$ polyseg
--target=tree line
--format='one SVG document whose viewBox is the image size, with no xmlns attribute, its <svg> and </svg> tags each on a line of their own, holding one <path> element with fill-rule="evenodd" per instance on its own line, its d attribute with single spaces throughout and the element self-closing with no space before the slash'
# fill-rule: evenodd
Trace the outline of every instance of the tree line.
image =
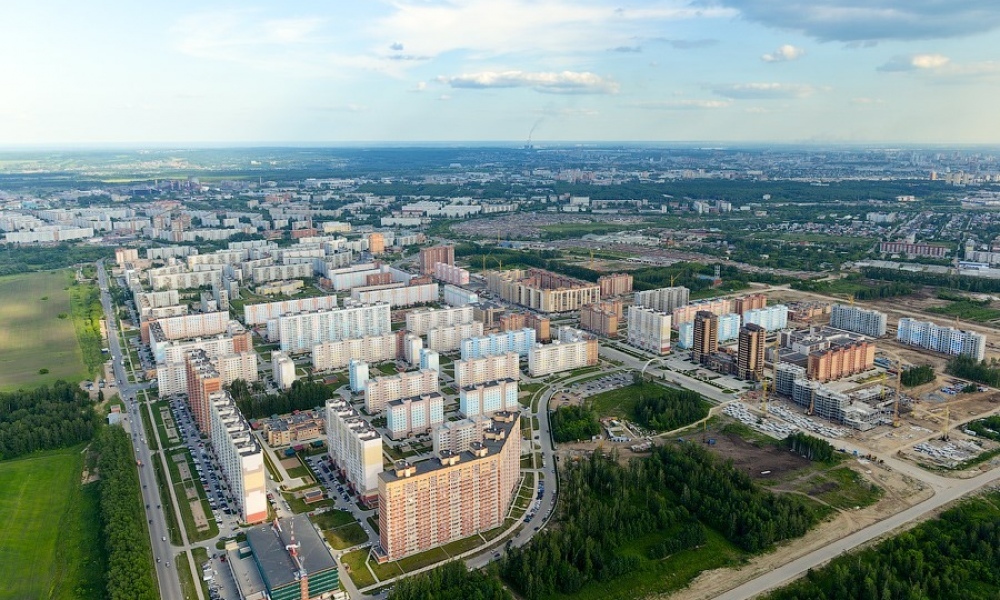
<svg viewBox="0 0 1000 600">
<path fill-rule="evenodd" d="M 903 370 L 900 374 L 901 380 L 901 384 L 906 387 L 912 387 L 930 382 L 935 380 L 935 374 L 933 366 L 929 365 L 922 365 Z"/>
<path fill-rule="evenodd" d="M 461 561 L 454 561 L 420 574 L 400 580 L 389 594 L 390 600 L 511 600 L 511 596 L 497 577 L 477 570 L 468 571 Z"/>
<path fill-rule="evenodd" d="M 591 583 L 612 580 L 640 569 L 641 560 L 634 553 L 622 551 L 627 543 L 655 532 L 663 537 L 645 550 L 648 556 L 661 557 L 705 542 L 703 525 L 714 529 L 748 552 L 761 552 L 780 540 L 801 536 L 818 517 L 799 497 L 778 496 L 754 484 L 751 479 L 727 462 L 722 462 L 696 444 L 656 447 L 650 456 L 633 460 L 625 467 L 615 457 L 596 450 L 589 459 L 567 465 L 561 480 L 561 496 L 555 527 L 547 528 L 523 547 L 511 549 L 500 563 L 500 575 L 518 594 L 530 600 L 559 594 L 572 594 Z"/>
<path fill-rule="evenodd" d="M 907 600 L 940 599 L 986 600 L 1000 597 L 1000 511 L 997 507 L 1000 496 L 995 493 L 985 498 L 970 500 L 942 514 L 940 518 L 922 524 L 907 532 L 889 539 L 872 548 L 839 557 L 822 569 L 810 570 L 806 577 L 768 596 L 768 600 Z"/>
<path fill-rule="evenodd" d="M 946 367 L 946 372 L 954 376 L 984 384 L 989 386 L 996 387 L 1000 386 L 1000 367 L 989 364 L 984 361 L 980 362 L 969 356 L 965 355 L 959 355 L 949 361 Z"/>
<path fill-rule="evenodd" d="M 836 450 L 830 443 L 825 440 L 799 432 L 796 432 L 784 438 L 783 443 L 785 447 L 796 453 L 806 457 L 813 461 L 829 463 L 834 461 Z"/>
<path fill-rule="evenodd" d="M 158 588 L 153 576 L 153 565 L 145 514 L 140 493 L 138 472 L 136 468 L 129 435 L 120 427 L 104 427 L 96 440 L 95 449 L 98 454 L 98 472 L 100 476 L 100 505 L 102 528 L 108 560 L 106 578 L 108 600 L 155 600 L 159 598 Z"/>
<path fill-rule="evenodd" d="M 657 385 L 653 388 L 639 383 L 639 398 L 634 409 L 634 419 L 640 424 L 650 429 L 669 431 L 686 425 L 708 416 L 708 408 L 701 395 L 694 391 L 688 390 L 669 388 Z M 652 392 L 647 390 L 656 389 Z"/>
<path fill-rule="evenodd" d="M 239 379 L 229 385 L 229 390 L 242 414 L 248 419 L 257 419 L 282 414 L 286 414 L 296 411 L 303 411 L 324 406 L 326 402 L 332 395 L 330 387 L 322 383 L 308 380 L 296 380 L 289 389 L 276 394 L 265 394 L 251 389 L 260 386 L 248 385 L 245 380 Z"/>
<path fill-rule="evenodd" d="M 62 243 L 52 246 L 22 245 L 6 244 L 6 250 L 0 249 L 0 255 L 5 259 L 0 261 L 0 276 L 64 268 L 80 263 L 92 263 L 102 258 L 114 257 L 114 248 L 103 246 L 78 245 L 67 243 Z"/>
<path fill-rule="evenodd" d="M 981 277 L 976 277 L 941 273 L 904 271 L 892 269 L 865 267 L 861 271 L 865 278 L 887 281 L 897 281 L 919 286 L 934 286 L 946 288 L 950 290 L 980 293 L 993 293 L 1000 292 L 1000 280 Z"/>
<path fill-rule="evenodd" d="M 75 282 L 70 287 L 70 298 L 74 325 L 84 362 L 90 374 L 95 373 L 105 361 L 101 349 L 103 344 L 100 323 L 104 316 L 103 308 L 100 301 L 100 290 L 96 285 L 88 284 L 80 284 Z"/>
<path fill-rule="evenodd" d="M 996 415 L 992 415 L 985 418 L 975 420 L 967 424 L 966 428 L 974 432 L 979 436 L 996 441 L 1000 441 L 1000 416 Z"/>
<path fill-rule="evenodd" d="M 68 447 L 92 439 L 100 421 L 87 394 L 72 384 L 60 380 L 51 385 L 28 390 L 19 390 L 15 392 L 0 393 L 0 461 L 42 450 Z"/>
<path fill-rule="evenodd" d="M 583 440 L 588 440 L 600 433 L 600 426 L 596 413 L 592 410 L 583 406 L 575 405 L 571 406 L 561 406 L 554 411 L 551 417 L 551 421 L 554 440 L 559 443 Z"/>
</svg>

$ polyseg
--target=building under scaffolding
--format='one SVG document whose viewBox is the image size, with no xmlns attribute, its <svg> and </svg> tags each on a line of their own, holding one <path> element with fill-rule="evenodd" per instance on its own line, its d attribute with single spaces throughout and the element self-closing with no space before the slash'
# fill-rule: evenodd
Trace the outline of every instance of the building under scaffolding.
<svg viewBox="0 0 1000 600">
<path fill-rule="evenodd" d="M 893 399 L 887 389 L 881 386 L 866 388 L 847 393 L 837 391 L 817 381 L 806 379 L 806 369 L 796 365 L 782 363 L 776 368 L 775 393 L 790 398 L 794 403 L 807 409 L 813 414 L 862 431 L 866 431 L 880 425 L 891 423 Z"/>
</svg>

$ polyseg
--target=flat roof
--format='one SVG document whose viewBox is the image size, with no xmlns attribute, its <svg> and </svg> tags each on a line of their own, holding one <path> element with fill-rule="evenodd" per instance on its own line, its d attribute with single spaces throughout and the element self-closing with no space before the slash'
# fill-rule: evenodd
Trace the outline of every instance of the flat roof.
<svg viewBox="0 0 1000 600">
<path fill-rule="evenodd" d="M 280 521 L 280 531 L 275 528 L 272 522 L 259 525 L 247 530 L 247 539 L 260 569 L 263 580 L 271 591 L 298 582 L 297 573 L 298 569 L 285 547 L 291 543 L 291 532 L 294 525 L 295 541 L 299 546 L 297 554 L 307 573 L 314 573 L 338 568 L 336 563 L 311 522 L 303 515 L 295 515 Z"/>
</svg>

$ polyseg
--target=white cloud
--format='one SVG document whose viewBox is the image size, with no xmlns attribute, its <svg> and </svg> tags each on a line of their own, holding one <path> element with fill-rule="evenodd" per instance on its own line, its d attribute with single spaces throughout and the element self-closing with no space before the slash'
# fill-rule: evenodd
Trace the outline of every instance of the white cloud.
<svg viewBox="0 0 1000 600">
<path fill-rule="evenodd" d="M 713 5 L 738 9 L 744 18 L 778 28 L 798 31 L 824 41 L 864 42 L 868 41 L 929 39 L 964 36 L 989 31 L 1000 27 L 1000 15 L 995 0 L 963 0 L 956 2 L 937 0 L 713 0 L 707 0 Z"/>
<path fill-rule="evenodd" d="M 575 72 L 571 71 L 553 72 L 529 72 L 513 70 L 500 72 L 489 71 L 453 76 L 438 76 L 435 81 L 457 88 L 485 89 L 490 88 L 515 88 L 526 87 L 542 93 L 581 94 L 603 94 L 616 93 L 620 87 L 617 83 L 590 72 Z"/>
<path fill-rule="evenodd" d="M 948 57 L 938 54 L 914 54 L 905 56 L 896 56 L 877 68 L 878 71 L 889 72 L 895 72 L 919 70 L 924 69 L 939 69 L 949 64 L 950 60 Z"/>
<path fill-rule="evenodd" d="M 799 59 L 805 54 L 805 50 L 789 44 L 786 44 L 781 46 L 773 52 L 762 55 L 761 58 L 764 62 L 780 62 L 793 61 Z"/>
<path fill-rule="evenodd" d="M 417 55 L 434 57 L 449 52 L 464 51 L 478 57 L 518 53 L 538 53 L 551 57 L 592 51 L 598 39 L 602 48 L 633 47 L 636 39 L 655 38 L 665 23 L 688 19 L 736 15 L 734 10 L 718 7 L 696 6 L 685 0 L 657 0 L 636 8 L 621 9 L 615 5 L 592 0 L 454 0 L 444 3 L 433 3 L 420 0 L 394 0 L 392 14 L 373 23 L 369 35 L 374 39 L 395 40 Z"/>
<path fill-rule="evenodd" d="M 744 84 L 733 84 L 716 86 L 711 88 L 714 93 L 732 99 L 777 99 L 800 98 L 812 95 L 816 90 L 813 86 L 806 84 L 772 83 L 746 83 Z"/>
<path fill-rule="evenodd" d="M 733 103 L 729 100 L 703 99 L 685 99 L 687 100 L 639 102 L 631 104 L 638 108 L 654 110 L 711 110 L 729 107 Z"/>
</svg>

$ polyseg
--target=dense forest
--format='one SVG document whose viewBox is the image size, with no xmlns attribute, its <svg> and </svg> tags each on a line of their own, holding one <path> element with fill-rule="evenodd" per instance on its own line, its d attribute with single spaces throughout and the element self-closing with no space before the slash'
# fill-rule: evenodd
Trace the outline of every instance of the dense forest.
<svg viewBox="0 0 1000 600">
<path fill-rule="evenodd" d="M 52 270 L 71 266 L 80 263 L 92 263 L 99 259 L 113 257 L 114 253 L 113 248 L 105 246 L 76 245 L 64 243 L 53 246 L 22 245 L 16 246 L 8 244 L 6 253 L 0 250 L 0 254 L 4 259 L 0 261 L 0 276 L 46 270 Z"/>
<path fill-rule="evenodd" d="M 596 413 L 588 408 L 581 406 L 563 406 L 556 409 L 551 416 L 552 429 L 555 442 L 560 443 L 583 440 L 588 440 L 600 433 L 600 426 Z"/>
<path fill-rule="evenodd" d="M 640 424 L 650 429 L 669 431 L 689 424 L 708 416 L 708 406 L 697 392 L 660 386 L 655 386 L 656 392 L 642 392 L 634 409 L 634 418 Z M 635 387 L 642 389 L 643 383 Z"/>
<path fill-rule="evenodd" d="M 753 484 L 750 478 L 695 444 L 655 447 L 651 455 L 620 466 L 615 456 L 596 451 L 589 459 L 568 465 L 561 480 L 561 499 L 555 527 L 547 528 L 523 547 L 511 549 L 500 563 L 500 575 L 520 595 L 532 600 L 557 593 L 572 594 L 588 584 L 627 575 L 639 566 L 639 558 L 623 549 L 629 542 L 652 533 L 663 533 L 663 540 L 647 551 L 661 557 L 704 542 L 703 525 L 715 529 L 736 545 L 752 553 L 764 550 L 781 540 L 801 536 L 816 520 L 816 514 L 798 497 L 777 496 Z"/>
<path fill-rule="evenodd" d="M 44 386 L 29 390 L 19 390 L 15 392 L 0 393 L 0 460 L 12 458 L 40 450 L 68 447 L 91 439 L 100 421 L 87 394 L 72 384 L 60 380 L 49 386 Z"/>
<path fill-rule="evenodd" d="M 253 391 L 246 381 L 237 379 L 228 387 L 242 414 L 248 419 L 255 419 L 267 417 L 278 414 L 285 414 L 295 411 L 310 410 L 314 408 L 324 406 L 327 399 L 332 398 L 332 392 L 330 387 L 322 383 L 308 380 L 298 380 L 293 383 L 291 388 L 278 394 L 264 394 Z"/>
<path fill-rule="evenodd" d="M 835 288 L 844 283 L 855 282 L 860 284 L 850 294 L 857 300 L 872 300 L 911 295 L 914 291 L 913 286 L 906 283 L 900 282 L 877 284 L 870 282 L 863 282 L 858 276 L 849 276 L 837 282 L 814 280 L 797 281 L 792 283 L 792 289 L 822 293 L 831 293 L 831 288 Z"/>
<path fill-rule="evenodd" d="M 139 478 L 128 434 L 119 427 L 104 427 L 96 441 L 95 450 L 98 454 L 98 470 L 100 477 L 100 504 L 102 527 L 108 560 L 107 577 L 108 600 L 155 600 L 160 597 L 153 575 L 153 567 L 149 538 L 139 485 Z"/>
<path fill-rule="evenodd" d="M 808 435 L 801 432 L 797 432 L 790 435 L 783 440 L 784 446 L 794 452 L 812 460 L 818 462 L 833 462 L 835 458 L 835 449 L 830 443 L 823 439 Z"/>
<path fill-rule="evenodd" d="M 988 365 L 985 361 L 979 362 L 973 358 L 965 355 L 960 355 L 949 361 L 946 367 L 946 372 L 957 377 L 970 380 L 990 386 L 996 387 L 1000 387 L 1000 367 Z"/>
<path fill-rule="evenodd" d="M 968 501 L 942 514 L 940 518 L 924 523 L 907 532 L 889 539 L 872 548 L 839 557 L 822 569 L 808 571 L 806 577 L 768 596 L 768 600 L 929 600 L 933 599 L 992 600 L 1000 597 L 1000 541 L 1000 495 L 995 493 L 986 497 Z"/>
<path fill-rule="evenodd" d="M 390 600 L 509 600 L 513 598 L 496 577 L 478 570 L 468 571 L 462 561 L 455 561 L 417 575 L 403 579 L 396 583 L 389 595 Z"/>
<path fill-rule="evenodd" d="M 922 365 L 903 370 L 900 375 L 902 385 L 906 387 L 912 387 L 930 382 L 935 380 L 935 374 L 933 366 L 927 365 Z"/>
</svg>

